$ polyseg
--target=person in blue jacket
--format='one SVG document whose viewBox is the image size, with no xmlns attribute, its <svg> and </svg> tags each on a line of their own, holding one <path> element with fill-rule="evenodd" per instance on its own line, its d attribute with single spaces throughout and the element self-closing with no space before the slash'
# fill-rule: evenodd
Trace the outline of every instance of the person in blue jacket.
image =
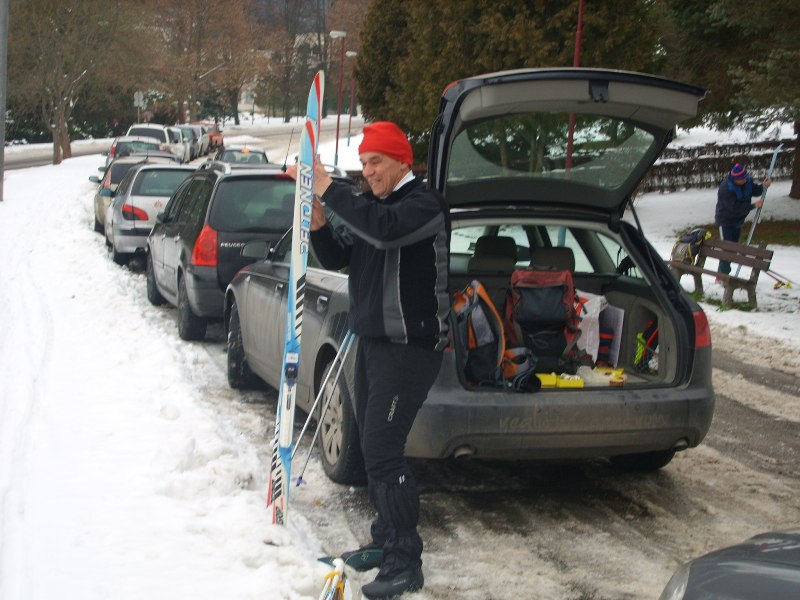
<svg viewBox="0 0 800 600">
<path fill-rule="evenodd" d="M 762 184 L 756 184 L 748 173 L 745 165 L 741 163 L 736 163 L 721 184 L 718 190 L 718 196 L 715 213 L 715 223 L 719 228 L 721 239 L 739 243 L 744 222 L 748 214 L 755 208 L 760 208 L 764 202 L 759 198 L 753 201 L 753 196 L 761 196 L 764 190 L 771 185 L 771 181 L 768 177 Z M 731 262 L 719 260 L 718 272 L 722 274 L 731 274 Z"/>
<path fill-rule="evenodd" d="M 404 455 L 406 441 L 417 414 L 437 376 L 447 342 L 447 317 L 450 305 L 448 289 L 449 210 L 441 195 L 412 173 L 413 153 L 406 136 L 396 124 L 384 121 L 365 126 L 359 150 L 362 172 L 370 190 L 355 195 L 349 185 L 333 181 L 318 159 L 314 168 L 314 202 L 309 235 L 314 255 L 325 268 L 337 270 L 348 266 L 349 329 L 358 336 L 354 374 L 355 413 L 368 482 L 368 493 L 377 515 L 371 526 L 371 541 L 357 550 L 344 553 L 342 559 L 358 558 L 357 570 L 380 569 L 375 580 L 362 586 L 363 595 L 370 599 L 390 598 L 419 589 L 424 585 L 421 556 L 424 544 L 417 530 L 420 506 L 416 482 Z M 335 213 L 344 225 L 335 228 L 327 221 L 325 209 Z M 290 167 L 286 173 L 296 177 L 296 169 Z"/>
</svg>

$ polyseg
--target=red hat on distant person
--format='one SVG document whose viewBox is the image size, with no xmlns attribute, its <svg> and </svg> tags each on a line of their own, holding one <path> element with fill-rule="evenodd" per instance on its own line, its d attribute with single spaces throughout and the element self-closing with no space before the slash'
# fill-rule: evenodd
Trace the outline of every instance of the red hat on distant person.
<svg viewBox="0 0 800 600">
<path fill-rule="evenodd" d="M 413 164 L 413 154 L 411 146 L 405 134 L 395 123 L 386 121 L 379 121 L 363 127 L 363 139 L 358 149 L 359 153 L 374 152 L 386 155 L 410 166 Z"/>
</svg>

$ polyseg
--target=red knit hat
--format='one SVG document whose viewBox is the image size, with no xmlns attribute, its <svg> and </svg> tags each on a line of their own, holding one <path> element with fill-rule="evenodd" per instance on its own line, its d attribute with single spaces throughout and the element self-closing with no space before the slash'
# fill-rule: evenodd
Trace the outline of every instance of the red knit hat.
<svg viewBox="0 0 800 600">
<path fill-rule="evenodd" d="M 747 175 L 747 171 L 745 165 L 740 163 L 736 163 L 731 169 L 730 174 L 733 179 L 744 179 Z"/>
<path fill-rule="evenodd" d="M 413 154 L 411 146 L 405 134 L 395 123 L 386 121 L 379 121 L 363 127 L 363 139 L 358 149 L 359 153 L 374 152 L 386 155 L 410 166 L 413 164 Z"/>
</svg>

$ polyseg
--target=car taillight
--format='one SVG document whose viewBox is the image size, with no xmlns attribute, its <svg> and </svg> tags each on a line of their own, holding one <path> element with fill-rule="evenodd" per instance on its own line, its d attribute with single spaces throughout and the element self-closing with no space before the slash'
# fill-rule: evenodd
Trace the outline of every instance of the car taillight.
<svg viewBox="0 0 800 600">
<path fill-rule="evenodd" d="M 199 266 L 207 266 L 216 267 L 218 263 L 218 235 L 216 231 L 207 224 L 202 230 L 195 243 L 192 254 L 192 264 Z"/>
<path fill-rule="evenodd" d="M 148 217 L 147 213 L 143 210 L 139 208 L 129 204 L 123 204 L 121 208 L 123 218 L 127 220 L 134 220 L 147 221 Z"/>
<path fill-rule="evenodd" d="M 711 336 L 709 324 L 705 313 L 701 310 L 693 311 L 693 315 L 695 327 L 695 348 L 700 348 L 709 347 L 711 344 Z"/>
</svg>

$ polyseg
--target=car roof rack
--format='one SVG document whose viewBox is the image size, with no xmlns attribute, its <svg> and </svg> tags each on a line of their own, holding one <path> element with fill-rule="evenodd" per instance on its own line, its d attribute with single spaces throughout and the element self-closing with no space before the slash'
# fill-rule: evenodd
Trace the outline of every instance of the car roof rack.
<svg viewBox="0 0 800 600">
<path fill-rule="evenodd" d="M 223 161 L 211 159 L 209 158 L 203 163 L 198 167 L 198 170 L 210 170 L 219 171 L 225 174 L 231 173 L 231 165 Z"/>
</svg>

